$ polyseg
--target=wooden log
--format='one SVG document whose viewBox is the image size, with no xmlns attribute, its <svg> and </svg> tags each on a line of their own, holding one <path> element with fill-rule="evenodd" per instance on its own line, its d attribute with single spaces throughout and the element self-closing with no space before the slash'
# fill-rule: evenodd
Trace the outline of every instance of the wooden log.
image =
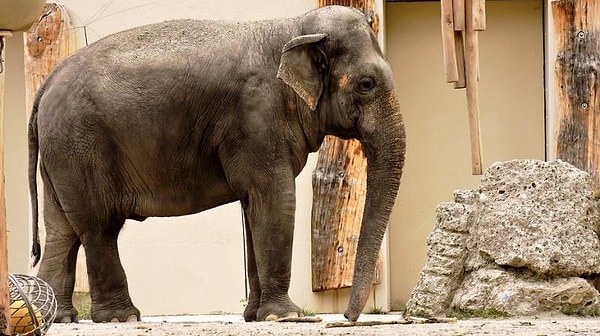
<svg viewBox="0 0 600 336">
<path fill-rule="evenodd" d="M 467 90 L 467 104 L 469 120 L 469 125 L 471 149 L 472 171 L 472 175 L 482 175 L 482 164 L 480 125 L 480 120 L 479 99 L 478 94 L 479 90 L 478 86 L 479 52 L 478 33 L 475 29 L 473 13 L 469 8 L 473 8 L 473 2 L 479 0 L 465 0 L 466 9 L 465 56 L 466 90 Z"/>
<path fill-rule="evenodd" d="M 8 282 L 8 246 L 6 216 L 5 189 L 4 170 L 4 138 L 3 134 L 4 124 L 4 96 L 5 74 L 5 40 L 12 35 L 7 31 L 0 31 L 0 335 L 10 335 L 10 294 Z"/>
<path fill-rule="evenodd" d="M 366 159 L 362 153 L 362 148 L 359 142 L 355 140 L 345 141 L 328 135 L 324 141 L 319 152 L 317 167 L 313 174 L 313 202 L 311 223 L 312 231 L 311 243 L 312 259 L 312 291 L 330 290 L 348 287 L 352 285 L 355 257 L 366 194 Z M 378 32 L 378 21 L 373 0 L 319 0 L 319 6 L 336 5 L 342 5 L 355 7 L 373 14 L 371 25 L 374 31 Z M 380 257 L 377 267 L 374 283 L 380 283 L 382 266 Z"/>
<path fill-rule="evenodd" d="M 26 101 L 27 121 L 31 112 L 36 93 L 47 76 L 59 62 L 83 45 L 83 40 L 78 34 L 66 8 L 62 5 L 54 3 L 49 3 L 44 6 L 41 16 L 34 23 L 25 36 L 25 67 Z M 78 258 L 76 291 L 89 291 L 84 253 L 81 251 Z M 39 193 L 40 201 L 38 200 L 40 239 L 43 247 L 45 233 L 42 213 L 43 209 L 42 194 Z M 42 185 L 38 173 L 38 186 Z"/>
<path fill-rule="evenodd" d="M 352 327 L 359 327 L 376 326 L 385 325 L 408 324 L 413 324 L 413 322 L 403 319 L 398 320 L 386 321 L 363 321 L 351 322 L 347 321 L 337 322 L 330 322 L 325 325 L 325 328 L 329 328 Z"/>
<path fill-rule="evenodd" d="M 410 324 L 422 324 L 445 323 L 455 323 L 458 321 L 456 318 L 440 317 L 422 318 L 409 316 L 405 318 L 401 318 L 397 320 L 383 321 L 364 321 L 350 322 L 346 321 L 340 322 L 331 322 L 326 324 L 325 328 L 352 327 L 377 326 L 381 325 Z"/>
<path fill-rule="evenodd" d="M 556 148 L 557 158 L 568 162 L 589 173 L 592 177 L 596 186 L 596 190 L 600 190 L 600 116 L 600 75 L 600 19 L 600 2 L 593 0 L 563 0 L 550 2 L 554 23 L 555 63 L 555 85 L 554 92 L 557 115 L 557 126 Z"/>
<path fill-rule="evenodd" d="M 321 318 L 317 316 L 309 316 L 305 317 L 291 317 L 279 318 L 274 321 L 277 322 L 284 322 L 303 323 L 318 323 L 322 322 L 322 318 Z"/>
<path fill-rule="evenodd" d="M 42 83 L 53 68 L 63 59 L 79 48 L 81 44 L 76 33 L 75 27 L 70 17 L 66 8 L 62 5 L 54 3 L 49 3 L 44 6 L 42 14 L 39 19 L 35 22 L 26 34 L 25 52 L 26 90 L 26 104 L 27 117 L 29 118 L 35 95 Z"/>
<path fill-rule="evenodd" d="M 442 43 L 444 58 L 446 81 L 449 83 L 454 83 L 459 81 L 459 77 L 457 59 L 457 55 L 455 39 L 453 0 L 441 0 L 441 15 L 442 37 Z"/>
</svg>

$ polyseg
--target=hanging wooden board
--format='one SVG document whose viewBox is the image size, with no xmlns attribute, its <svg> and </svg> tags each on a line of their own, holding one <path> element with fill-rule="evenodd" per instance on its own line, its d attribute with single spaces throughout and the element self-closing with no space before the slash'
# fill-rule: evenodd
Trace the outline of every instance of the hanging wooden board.
<svg viewBox="0 0 600 336">
<path fill-rule="evenodd" d="M 47 76 L 59 62 L 83 45 L 83 40 L 79 35 L 69 15 L 67 8 L 60 4 L 48 3 L 44 8 L 41 15 L 26 34 L 25 54 L 26 88 L 26 108 L 28 121 L 37 91 Z M 85 258 L 78 257 L 76 291 L 87 291 L 88 285 L 85 264 Z M 42 200 L 38 201 L 39 211 L 39 218 L 40 240 L 43 245 L 45 229 L 44 231 Z M 38 186 L 42 185 L 38 173 Z M 41 199 L 43 193 L 38 193 Z"/>
<path fill-rule="evenodd" d="M 318 163 L 313 175 L 312 237 L 311 243 L 312 257 L 312 290 L 317 291 L 338 289 L 352 286 L 353 276 L 356 252 L 364 207 L 366 194 L 366 172 L 367 162 L 359 142 L 355 140 L 346 141 L 329 135 L 324 141 L 319 152 Z M 374 31 L 378 32 L 378 21 L 373 0 L 319 0 L 319 6 L 340 5 L 355 7 L 373 13 L 371 25 Z M 374 283 L 381 283 L 382 262 L 379 258 Z"/>
<path fill-rule="evenodd" d="M 551 2 L 554 25 L 554 39 L 556 52 L 555 59 L 555 90 L 558 132 L 556 139 L 556 146 L 557 158 L 568 162 L 589 173 L 592 177 L 596 185 L 596 189 L 600 190 L 600 116 L 600 61 L 600 6 L 600 2 L 596 0 L 562 0 Z"/>
<path fill-rule="evenodd" d="M 442 45 L 443 49 L 446 79 L 448 83 L 457 83 L 459 80 L 459 73 L 456 48 L 455 37 L 454 17 L 453 4 L 453 0 L 441 0 L 441 15 L 442 37 Z"/>
<path fill-rule="evenodd" d="M 344 141 L 331 136 L 320 148 L 320 157 L 327 158 L 337 158 L 332 161 L 320 159 L 313 174 L 313 194 L 312 225 L 312 291 L 318 291 L 351 287 L 357 247 L 366 194 L 366 159 L 357 140 Z M 380 283 L 381 267 L 379 262 L 376 278 L 376 283 Z"/>
</svg>

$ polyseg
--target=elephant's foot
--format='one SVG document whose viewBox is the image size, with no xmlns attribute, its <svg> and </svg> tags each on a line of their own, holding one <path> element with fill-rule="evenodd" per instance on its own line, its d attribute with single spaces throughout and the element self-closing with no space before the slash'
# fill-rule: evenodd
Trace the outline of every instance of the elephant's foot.
<svg viewBox="0 0 600 336">
<path fill-rule="evenodd" d="M 243 315 L 244 319 L 246 322 L 250 322 L 257 321 L 257 315 L 260 304 L 259 300 L 249 300 L 248 304 L 245 309 Z"/>
<path fill-rule="evenodd" d="M 92 320 L 95 322 L 136 322 L 141 321 L 140 312 L 136 307 L 132 305 L 125 307 L 116 308 L 115 306 L 110 307 L 112 306 L 105 304 L 101 305 L 92 305 Z"/>
<path fill-rule="evenodd" d="M 71 305 L 70 307 L 60 307 L 57 309 L 57 313 L 55 318 L 54 323 L 77 323 L 78 321 L 78 313 L 76 309 Z"/>
<path fill-rule="evenodd" d="M 277 320 L 281 318 L 294 317 L 303 317 L 303 315 L 300 308 L 293 303 L 288 297 L 283 300 L 268 302 L 263 302 L 257 312 L 257 317 L 259 321 L 273 321 Z"/>
</svg>

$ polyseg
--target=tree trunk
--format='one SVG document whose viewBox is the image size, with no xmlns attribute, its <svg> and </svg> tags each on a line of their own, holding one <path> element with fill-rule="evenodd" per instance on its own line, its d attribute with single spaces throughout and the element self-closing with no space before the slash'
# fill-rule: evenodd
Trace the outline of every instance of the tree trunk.
<svg viewBox="0 0 600 336">
<path fill-rule="evenodd" d="M 366 193 L 366 172 L 367 162 L 362 150 L 360 142 L 356 140 L 347 141 L 327 135 L 319 151 L 318 163 L 313 175 L 312 237 L 312 291 L 318 291 L 343 288 L 352 286 L 352 282 L 356 252 L 364 208 Z M 364 10 L 370 10 L 375 13 L 374 0 L 319 0 L 319 7 L 330 5 L 341 5 L 354 7 Z M 380 283 L 382 266 L 380 258 L 374 283 Z M 378 32 L 378 20 L 375 14 L 372 26 L 374 31 Z"/>
<path fill-rule="evenodd" d="M 30 114 L 37 91 L 47 76 L 60 61 L 78 49 L 81 44 L 80 40 L 66 8 L 59 4 L 49 3 L 44 6 L 42 14 L 26 34 L 25 44 L 26 100 L 27 120 Z M 85 257 L 82 250 L 78 258 L 76 291 L 89 291 L 85 262 Z M 39 216 L 40 240 L 43 244 L 44 231 L 42 199 L 40 195 L 39 206 Z M 42 185 L 38 173 L 38 186 Z"/>
<path fill-rule="evenodd" d="M 551 2 L 555 33 L 554 37 L 557 53 L 555 60 L 555 70 L 556 84 L 555 91 L 558 127 L 558 136 L 556 145 L 557 157 L 574 165 L 590 174 L 596 185 L 597 190 L 600 186 L 600 174 L 598 170 L 600 166 L 600 110 L 600 19 L 600 2 L 593 0 L 561 0 Z"/>
<path fill-rule="evenodd" d="M 10 335 L 10 299 L 8 283 L 8 259 L 6 213 L 5 193 L 4 184 L 4 139 L 3 135 L 4 115 L 3 105 L 4 99 L 5 69 L 5 41 L 7 37 L 11 36 L 10 32 L 4 31 L 0 31 L 0 335 Z"/>
</svg>

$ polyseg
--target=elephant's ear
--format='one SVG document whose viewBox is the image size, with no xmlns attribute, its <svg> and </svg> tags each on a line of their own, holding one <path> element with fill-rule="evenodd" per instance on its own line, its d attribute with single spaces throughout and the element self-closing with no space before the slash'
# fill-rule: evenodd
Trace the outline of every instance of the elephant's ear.
<svg viewBox="0 0 600 336">
<path fill-rule="evenodd" d="M 286 43 L 283 49 L 279 68 L 277 78 L 281 79 L 295 91 L 307 104 L 311 110 L 315 110 L 323 89 L 323 84 L 321 74 L 325 59 L 323 52 L 314 45 L 324 39 L 328 35 L 324 34 L 311 34 L 297 37 Z"/>
</svg>

